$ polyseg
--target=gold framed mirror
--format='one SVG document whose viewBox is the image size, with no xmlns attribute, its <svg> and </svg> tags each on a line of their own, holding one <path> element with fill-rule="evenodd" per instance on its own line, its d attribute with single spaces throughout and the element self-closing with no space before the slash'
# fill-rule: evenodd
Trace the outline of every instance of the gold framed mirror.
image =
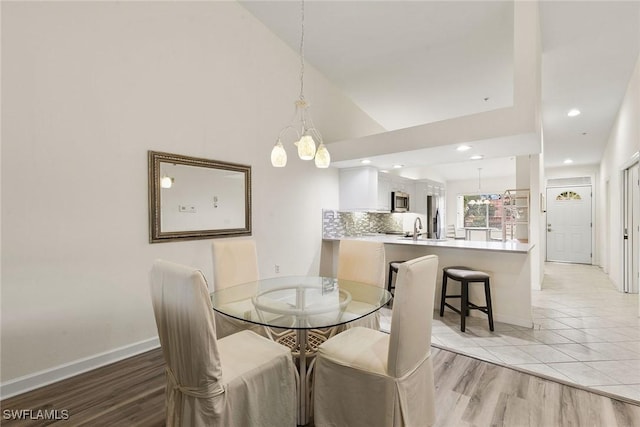
<svg viewBox="0 0 640 427">
<path fill-rule="evenodd" d="M 251 166 L 162 152 L 148 151 L 149 223 L 149 243 L 251 235 Z"/>
</svg>

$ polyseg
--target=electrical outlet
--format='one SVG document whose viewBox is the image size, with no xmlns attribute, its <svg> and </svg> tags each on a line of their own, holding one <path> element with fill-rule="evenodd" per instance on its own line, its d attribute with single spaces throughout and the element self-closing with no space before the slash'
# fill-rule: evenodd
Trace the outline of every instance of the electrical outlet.
<svg viewBox="0 0 640 427">
<path fill-rule="evenodd" d="M 274 267 L 274 270 L 276 274 L 279 274 L 280 272 L 280 266 L 276 264 Z"/>
<path fill-rule="evenodd" d="M 179 211 L 185 213 L 196 213 L 196 207 L 192 205 L 179 205 Z"/>
</svg>

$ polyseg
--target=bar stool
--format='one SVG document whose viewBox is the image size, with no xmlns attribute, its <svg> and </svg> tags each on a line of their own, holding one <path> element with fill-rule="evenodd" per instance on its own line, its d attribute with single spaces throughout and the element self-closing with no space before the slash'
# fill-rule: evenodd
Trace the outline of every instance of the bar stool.
<svg viewBox="0 0 640 427">
<path fill-rule="evenodd" d="M 443 274 L 442 289 L 440 311 L 440 317 L 443 317 L 445 305 L 461 315 L 461 331 L 465 332 L 465 322 L 470 310 L 473 309 L 479 310 L 488 315 L 489 325 L 490 330 L 494 331 L 492 308 L 490 290 L 490 275 L 484 272 L 471 269 L 472 268 L 461 266 L 452 266 L 443 268 Z M 468 287 L 469 283 L 484 283 L 485 298 L 486 306 L 479 306 L 469 301 L 469 296 Z M 458 280 L 461 284 L 461 295 L 447 295 L 447 279 Z M 446 298 L 461 298 L 461 306 L 460 310 L 446 302 Z"/>
<path fill-rule="evenodd" d="M 399 265 L 405 262 L 406 261 L 393 261 L 389 263 L 389 273 L 388 277 L 387 290 L 391 293 L 393 294 L 392 290 L 396 289 L 395 288 L 395 284 L 393 282 L 393 272 L 397 275 L 399 267 Z M 388 304 L 389 306 L 391 303 L 391 299 Z"/>
</svg>

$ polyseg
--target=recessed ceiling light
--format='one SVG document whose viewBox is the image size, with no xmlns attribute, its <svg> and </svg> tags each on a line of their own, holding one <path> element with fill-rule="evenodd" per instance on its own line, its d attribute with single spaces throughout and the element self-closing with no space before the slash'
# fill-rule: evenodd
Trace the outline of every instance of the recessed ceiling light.
<svg viewBox="0 0 640 427">
<path fill-rule="evenodd" d="M 572 164 L 573 162 L 573 160 L 571 159 L 565 159 L 563 163 L 566 164 Z"/>
<path fill-rule="evenodd" d="M 483 156 L 481 155 L 475 155 L 470 157 L 471 160 L 479 160 L 483 158 Z"/>
<path fill-rule="evenodd" d="M 462 152 L 466 151 L 472 148 L 471 146 L 467 145 L 461 145 L 457 147 L 456 150 Z"/>
<path fill-rule="evenodd" d="M 399 164 L 394 164 L 393 167 L 394 169 L 398 169 L 403 167 L 403 165 Z"/>
<path fill-rule="evenodd" d="M 372 161 L 368 159 L 365 159 L 361 160 L 361 163 L 364 164 L 370 164 L 371 162 Z"/>
<path fill-rule="evenodd" d="M 384 170 L 380 170 L 381 173 L 387 173 L 390 171 L 386 170 L 382 169 Z"/>
<path fill-rule="evenodd" d="M 576 109 L 572 109 L 566 114 L 570 117 L 574 117 L 577 116 L 581 114 L 580 110 Z"/>
</svg>

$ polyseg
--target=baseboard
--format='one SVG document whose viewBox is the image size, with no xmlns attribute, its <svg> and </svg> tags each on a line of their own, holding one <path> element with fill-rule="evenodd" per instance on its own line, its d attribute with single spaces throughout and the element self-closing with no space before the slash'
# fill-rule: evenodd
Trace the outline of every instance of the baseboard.
<svg viewBox="0 0 640 427">
<path fill-rule="evenodd" d="M 0 384 L 0 399 L 6 399 L 74 376 L 145 352 L 160 347 L 158 336 L 147 340 L 142 341 L 118 348 L 109 351 L 44 370 L 17 378 Z"/>
</svg>

